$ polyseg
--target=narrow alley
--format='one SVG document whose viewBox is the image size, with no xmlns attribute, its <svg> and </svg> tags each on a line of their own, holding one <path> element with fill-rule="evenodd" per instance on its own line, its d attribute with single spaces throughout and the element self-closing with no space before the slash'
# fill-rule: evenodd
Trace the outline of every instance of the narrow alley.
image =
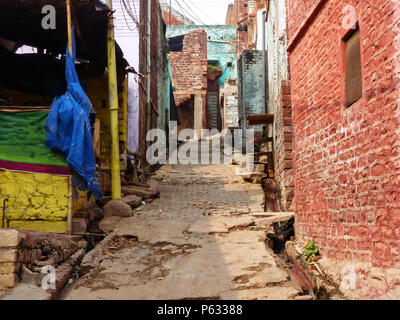
<svg viewBox="0 0 400 320">
<path fill-rule="evenodd" d="M 263 209 L 264 193 L 261 185 L 244 182 L 242 177 L 236 174 L 237 165 L 222 165 L 167 165 L 161 168 L 152 179 L 160 181 L 160 198 L 135 210 L 134 216 L 126 218 L 118 217 L 105 218 L 100 225 L 103 230 L 114 231 L 95 249 L 99 265 L 85 276 L 77 281 L 65 294 L 63 298 L 68 299 L 221 299 L 227 300 L 242 299 L 292 299 L 302 294 L 297 285 L 288 280 L 289 276 L 283 262 L 266 246 L 266 234 L 274 218 L 274 213 L 265 213 Z"/>
<path fill-rule="evenodd" d="M 247 300 L 289 300 L 293 303 L 309 300 L 400 300 L 400 0 L 17 0 L 0 0 L 0 300 L 157 300 L 146 311 L 155 316 L 155 307 L 172 300 L 178 305 L 198 300 L 228 306 L 232 300 L 245 308 Z M 286 316 L 284 308 L 271 308 Z M 243 313 L 243 319 L 254 319 L 249 313 Z"/>
</svg>

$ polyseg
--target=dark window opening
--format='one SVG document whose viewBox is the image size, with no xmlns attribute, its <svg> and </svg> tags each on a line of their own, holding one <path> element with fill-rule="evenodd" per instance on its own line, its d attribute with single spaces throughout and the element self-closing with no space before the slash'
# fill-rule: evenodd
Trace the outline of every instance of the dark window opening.
<svg viewBox="0 0 400 320">
<path fill-rule="evenodd" d="M 359 100 L 362 96 L 362 85 L 361 62 L 360 37 L 360 31 L 358 27 L 355 31 L 350 34 L 344 39 L 345 43 L 345 56 L 346 90 L 346 106 L 350 106 Z"/>
<path fill-rule="evenodd" d="M 232 67 L 232 62 L 227 62 L 227 66 L 228 68 Z"/>
</svg>

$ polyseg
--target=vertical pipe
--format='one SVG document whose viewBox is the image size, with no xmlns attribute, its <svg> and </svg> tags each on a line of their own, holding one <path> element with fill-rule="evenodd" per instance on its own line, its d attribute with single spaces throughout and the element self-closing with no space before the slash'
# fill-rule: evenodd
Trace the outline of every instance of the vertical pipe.
<svg viewBox="0 0 400 320">
<path fill-rule="evenodd" d="M 146 37 L 146 49 L 147 47 L 146 54 L 146 74 L 147 78 L 146 83 L 146 111 L 147 115 L 146 120 L 146 130 L 145 134 L 147 134 L 147 131 L 150 130 L 151 124 L 151 47 L 150 43 L 151 31 L 151 0 L 147 0 L 147 15 L 146 22 L 147 20 L 146 26 L 147 24 Z M 146 145 L 147 147 L 147 142 Z"/>
<path fill-rule="evenodd" d="M 10 200 L 7 198 L 6 197 L 3 201 L 3 206 L 2 221 L 2 228 L 5 228 L 5 217 L 6 207 L 6 203 Z"/>
<path fill-rule="evenodd" d="M 70 234 L 72 234 L 72 228 L 73 210 L 73 192 L 72 177 L 68 177 L 68 207 L 67 226 L 67 232 Z"/>
<path fill-rule="evenodd" d="M 72 42 L 71 21 L 71 11 L 70 0 L 66 0 L 67 18 L 67 27 L 68 41 L 68 45 L 69 51 L 72 57 L 73 52 L 72 51 Z"/>
<path fill-rule="evenodd" d="M 116 59 L 115 49 L 114 28 L 113 15 L 111 15 L 109 19 L 108 26 L 107 46 L 108 56 L 108 77 L 109 93 L 110 115 L 111 143 L 111 176 L 112 198 L 114 200 L 120 200 L 121 198 L 120 164 L 119 141 L 118 114 L 118 95 L 117 82 Z M 112 11 L 112 0 L 107 0 L 107 4 Z"/>
<path fill-rule="evenodd" d="M 267 81 L 266 80 L 266 38 L 265 40 L 266 34 L 266 26 L 265 28 L 266 20 L 266 11 L 263 11 L 262 15 L 263 19 L 262 30 L 262 43 L 263 63 L 263 95 L 264 107 L 265 113 L 268 113 L 267 99 L 266 88 Z"/>
<path fill-rule="evenodd" d="M 72 234 L 72 222 L 73 216 L 72 218 L 73 210 L 73 197 L 72 179 L 70 176 L 68 179 L 68 205 L 67 226 L 67 233 Z M 66 0 L 67 18 L 67 24 L 68 44 L 68 48 L 69 52 L 73 57 L 72 42 L 72 30 L 71 15 L 71 11 L 70 0 Z"/>
</svg>

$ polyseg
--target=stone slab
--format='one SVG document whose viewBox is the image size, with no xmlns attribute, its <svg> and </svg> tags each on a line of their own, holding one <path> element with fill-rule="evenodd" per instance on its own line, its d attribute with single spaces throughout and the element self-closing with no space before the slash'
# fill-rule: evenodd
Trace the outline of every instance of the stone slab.
<svg viewBox="0 0 400 320">
<path fill-rule="evenodd" d="M 229 231 L 227 227 L 224 223 L 217 221 L 198 221 L 189 226 L 188 232 L 190 233 L 199 234 L 204 234 L 223 233 L 228 233 Z"/>
</svg>

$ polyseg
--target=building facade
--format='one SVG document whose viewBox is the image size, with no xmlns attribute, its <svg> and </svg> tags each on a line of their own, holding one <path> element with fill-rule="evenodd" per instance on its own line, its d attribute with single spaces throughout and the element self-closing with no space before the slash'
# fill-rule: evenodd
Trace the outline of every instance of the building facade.
<svg viewBox="0 0 400 320">
<path fill-rule="evenodd" d="M 320 0 L 288 0 L 288 50 L 290 54 L 290 64 L 294 141 L 293 145 L 296 224 L 296 234 L 299 239 L 312 240 L 319 245 L 323 258 L 320 262 L 341 281 L 351 276 L 351 285 L 340 287 L 351 296 L 365 298 L 399 298 L 400 244 L 400 200 L 398 196 L 400 182 L 399 123 L 400 100 L 399 79 L 400 66 L 399 62 L 400 50 L 399 32 L 400 20 L 400 2 L 387 0 L 364 1 Z"/>
</svg>

